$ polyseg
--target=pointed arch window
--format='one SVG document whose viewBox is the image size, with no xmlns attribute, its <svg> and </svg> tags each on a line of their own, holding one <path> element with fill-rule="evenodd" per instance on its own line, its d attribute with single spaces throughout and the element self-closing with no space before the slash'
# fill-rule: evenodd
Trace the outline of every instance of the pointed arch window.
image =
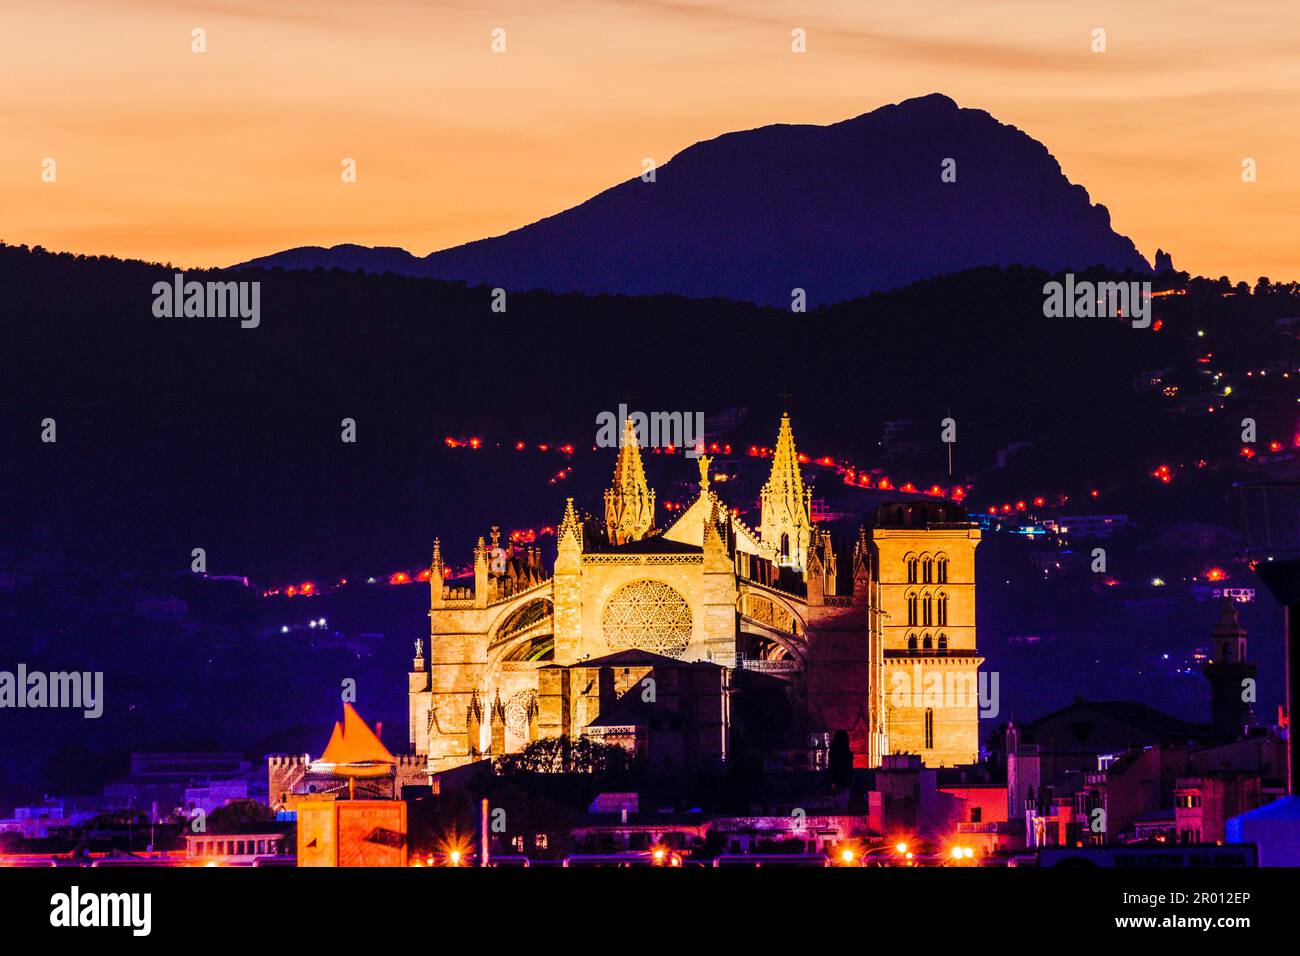
<svg viewBox="0 0 1300 956">
<path fill-rule="evenodd" d="M 923 638 L 922 647 L 923 650 L 933 650 L 932 636 L 926 633 Z"/>
<path fill-rule="evenodd" d="M 907 639 L 907 646 L 909 651 L 915 651 L 917 648 L 917 638 L 915 634 L 910 634 Z"/>
<path fill-rule="evenodd" d="M 933 596 L 927 592 L 922 599 L 923 606 L 922 610 L 923 614 L 923 626 L 929 626 L 933 625 Z"/>
<path fill-rule="evenodd" d="M 937 642 L 937 647 L 939 651 L 946 651 L 948 648 L 948 639 L 946 634 L 940 633 Z"/>
<path fill-rule="evenodd" d="M 933 577 L 933 559 L 928 555 L 922 556 L 922 583 L 932 583 Z"/>
<path fill-rule="evenodd" d="M 936 623 L 940 626 L 946 626 L 948 623 L 948 594 L 941 592 L 937 598 L 937 614 Z"/>
<path fill-rule="evenodd" d="M 907 555 L 906 560 L 907 583 L 912 584 L 917 583 L 918 577 L 918 558 L 914 555 Z"/>
<path fill-rule="evenodd" d="M 916 626 L 918 623 L 918 598 L 916 592 L 912 592 L 907 595 L 907 622 L 909 626 Z"/>
<path fill-rule="evenodd" d="M 937 558 L 936 565 L 937 579 L 937 583 L 948 583 L 948 557 L 941 553 Z"/>
<path fill-rule="evenodd" d="M 924 745 L 926 749 L 933 749 L 934 745 L 934 716 L 932 708 L 926 708 L 924 714 Z"/>
</svg>

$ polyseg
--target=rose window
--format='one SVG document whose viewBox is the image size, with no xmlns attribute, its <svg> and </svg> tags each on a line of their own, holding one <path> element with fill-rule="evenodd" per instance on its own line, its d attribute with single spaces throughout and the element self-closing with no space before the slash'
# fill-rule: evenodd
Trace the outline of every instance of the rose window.
<svg viewBox="0 0 1300 956">
<path fill-rule="evenodd" d="M 602 623 L 606 642 L 612 650 L 619 651 L 633 648 L 665 656 L 680 657 L 689 645 L 693 628 L 692 615 L 688 604 L 679 592 L 659 581 L 643 580 L 624 586 L 612 596 L 605 606 Z"/>
</svg>

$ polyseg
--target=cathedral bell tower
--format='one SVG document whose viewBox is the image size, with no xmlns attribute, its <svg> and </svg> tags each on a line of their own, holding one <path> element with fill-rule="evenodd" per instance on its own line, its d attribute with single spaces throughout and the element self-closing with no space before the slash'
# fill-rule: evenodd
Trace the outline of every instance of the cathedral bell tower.
<svg viewBox="0 0 1300 956">
<path fill-rule="evenodd" d="M 760 535 L 763 545 L 776 551 L 776 562 L 803 571 L 812 537 L 812 524 L 810 516 L 811 491 L 804 488 L 789 416 L 787 412 L 782 415 L 770 476 L 760 493 L 761 507 Z"/>
<path fill-rule="evenodd" d="M 645 538 L 654 528 L 654 513 L 655 493 L 648 487 L 640 454 L 634 422 L 629 417 L 625 424 L 625 429 L 614 472 L 612 485 L 605 493 L 605 518 L 608 537 L 611 543 L 618 545 Z"/>
</svg>

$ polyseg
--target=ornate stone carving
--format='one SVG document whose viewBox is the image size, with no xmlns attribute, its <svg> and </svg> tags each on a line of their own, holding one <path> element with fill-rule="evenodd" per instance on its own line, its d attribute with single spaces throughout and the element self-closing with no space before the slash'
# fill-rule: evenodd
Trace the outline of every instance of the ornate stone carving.
<svg viewBox="0 0 1300 956">
<path fill-rule="evenodd" d="M 536 693 L 532 691 L 521 691 L 511 696 L 504 705 L 505 725 L 508 732 L 517 737 L 527 738 L 528 734 L 529 723 L 533 710 L 536 706 Z"/>
<path fill-rule="evenodd" d="M 626 585 L 614 594 L 605 605 L 602 622 L 606 640 L 611 649 L 616 651 L 634 648 L 666 656 L 680 657 L 689 645 L 693 629 L 693 621 L 689 605 L 681 594 L 663 582 L 647 579 Z"/>
</svg>

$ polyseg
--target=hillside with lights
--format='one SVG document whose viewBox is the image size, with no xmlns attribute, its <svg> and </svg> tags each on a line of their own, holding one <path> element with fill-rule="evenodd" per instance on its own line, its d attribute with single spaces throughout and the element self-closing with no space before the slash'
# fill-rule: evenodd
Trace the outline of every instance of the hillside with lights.
<svg viewBox="0 0 1300 956">
<path fill-rule="evenodd" d="M 1300 301 L 1296 286 L 1242 285 L 1167 272 L 1157 279 L 1152 327 L 1140 330 L 1119 319 L 1044 319 L 1041 270 L 975 269 L 802 314 L 721 300 L 513 293 L 506 314 L 492 313 L 490 289 L 427 279 L 330 271 L 248 270 L 240 277 L 263 282 L 261 327 L 250 331 L 220 320 L 155 319 L 149 289 L 174 271 L 161 265 L 0 246 L 0 278 L 8 294 L 0 503 L 7 525 L 0 549 L 0 625 L 30 661 L 100 663 L 135 702 L 105 718 L 105 737 L 123 747 L 153 745 L 164 726 L 211 726 L 221 746 L 250 747 L 262 728 L 332 719 L 338 678 L 354 676 L 369 690 L 367 713 L 400 727 L 405 702 L 389 698 L 423 622 L 430 541 L 469 542 L 495 524 L 515 546 L 539 546 L 548 564 L 565 497 L 594 510 L 613 466 L 613 450 L 595 447 L 596 416 L 624 404 L 633 409 L 703 411 L 715 480 L 729 484 L 727 499 L 755 506 L 782 405 L 789 404 L 817 519 L 847 530 L 883 500 L 948 497 L 983 524 L 979 566 L 981 651 L 1002 676 L 1003 716 L 1044 710 L 1077 693 L 1103 699 L 1133 698 L 1193 717 L 1204 702 L 1197 662 L 1225 587 L 1237 594 L 1261 667 L 1261 713 L 1280 700 L 1276 610 L 1244 561 L 1239 483 L 1294 478 L 1300 470 L 1300 344 L 1294 336 Z M 698 472 L 679 447 L 646 451 L 663 520 L 686 501 Z M 237 718 L 217 722 L 234 675 L 267 686 Z M 207 577 L 189 573 L 193 548 L 206 550 Z M 43 419 L 58 421 L 57 444 L 37 440 Z M 469 552 L 446 554 L 452 577 L 468 568 Z M 357 443 L 339 441 L 344 417 L 357 422 Z M 943 419 L 955 420 L 956 443 L 939 440 Z M 1255 441 L 1242 440 L 1245 418 L 1255 420 Z"/>
</svg>

